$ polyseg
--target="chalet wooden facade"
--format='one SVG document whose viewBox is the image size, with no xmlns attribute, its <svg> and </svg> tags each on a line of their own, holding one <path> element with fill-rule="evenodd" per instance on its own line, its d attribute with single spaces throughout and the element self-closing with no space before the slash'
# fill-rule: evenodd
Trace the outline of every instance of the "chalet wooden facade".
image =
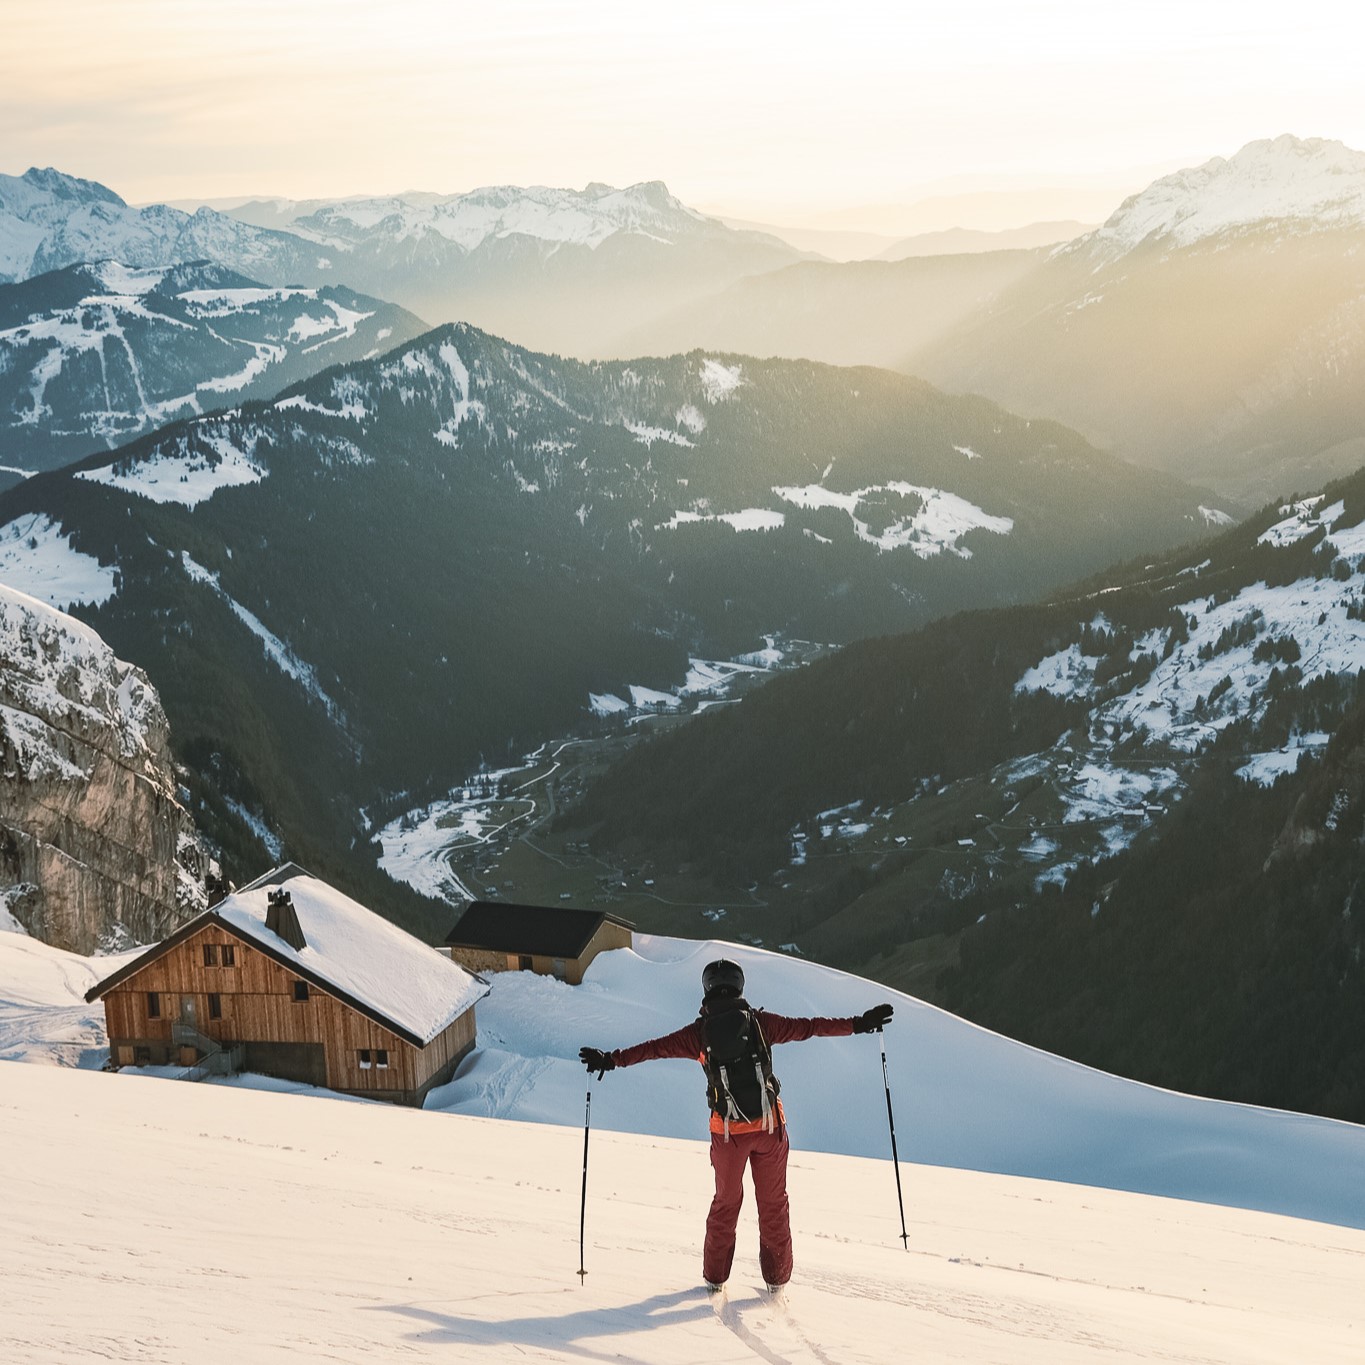
<svg viewBox="0 0 1365 1365">
<path fill-rule="evenodd" d="M 117 1066 L 155 1064 L 207 1068 L 228 1058 L 237 1067 L 369 1098 L 420 1105 L 431 1087 L 448 1081 L 476 1039 L 474 1003 L 485 990 L 480 982 L 423 943 L 291 864 L 236 892 L 101 983 L 86 996 L 104 1001 L 112 1062 Z"/>
<path fill-rule="evenodd" d="M 604 912 L 563 907 L 557 908 L 476 901 L 469 905 L 445 941 L 454 962 L 474 972 L 528 970 L 578 984 L 591 961 L 599 952 L 633 945 L 633 924 Z"/>
</svg>

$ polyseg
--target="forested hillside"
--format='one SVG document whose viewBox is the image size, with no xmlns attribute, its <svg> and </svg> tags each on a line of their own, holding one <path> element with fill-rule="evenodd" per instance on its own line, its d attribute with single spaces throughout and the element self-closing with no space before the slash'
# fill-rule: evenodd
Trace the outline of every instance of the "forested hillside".
<svg viewBox="0 0 1365 1365">
<path fill-rule="evenodd" d="M 866 641 L 631 753 L 589 791 L 565 825 L 603 856 L 705 866 L 717 886 L 749 884 L 753 907 L 737 920 L 823 960 L 907 986 L 1010 1036 L 1164 1086 L 1360 1119 L 1365 875 L 1365 472 L 1293 505 L 1275 505 L 1198 551 L 1130 565 L 1041 606 L 964 614 L 907 636 Z"/>
<path fill-rule="evenodd" d="M 682 681 L 692 654 L 719 658 L 755 648 L 772 631 L 833 643 L 915 625 L 966 605 L 1024 599 L 1105 562 L 1115 552 L 1198 537 L 1218 514 L 1179 482 L 1119 465 L 1065 431 L 883 371 L 702 355 L 591 365 L 530 353 L 465 326 L 441 329 L 377 359 L 333 368 L 266 402 L 180 424 L 0 495 L 0 568 L 15 587 L 58 597 L 157 682 L 187 762 L 215 812 L 227 820 L 229 798 L 288 845 L 323 848 L 331 859 L 366 858 L 366 808 L 409 793 L 412 803 L 589 720 L 592 695 Z"/>
</svg>

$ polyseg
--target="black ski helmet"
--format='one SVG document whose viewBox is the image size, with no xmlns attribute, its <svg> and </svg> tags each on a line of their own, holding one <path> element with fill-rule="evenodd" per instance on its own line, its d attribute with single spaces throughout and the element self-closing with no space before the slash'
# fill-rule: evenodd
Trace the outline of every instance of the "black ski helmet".
<svg viewBox="0 0 1365 1365">
<path fill-rule="evenodd" d="M 742 995 L 744 987 L 744 974 L 742 968 L 735 962 L 725 959 L 718 959 L 706 965 L 702 973 L 703 996 L 708 997 L 719 994 Z"/>
</svg>

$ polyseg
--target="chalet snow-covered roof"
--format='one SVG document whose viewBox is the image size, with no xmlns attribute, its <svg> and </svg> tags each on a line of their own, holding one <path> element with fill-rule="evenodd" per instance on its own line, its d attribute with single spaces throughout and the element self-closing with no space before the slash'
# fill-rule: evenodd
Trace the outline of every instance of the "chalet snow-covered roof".
<svg viewBox="0 0 1365 1365">
<path fill-rule="evenodd" d="M 289 969 L 421 1046 L 427 1045 L 477 1001 L 486 989 L 481 982 L 439 952 L 294 864 L 286 864 L 238 891 L 182 927 L 176 934 L 92 989 L 87 998 L 101 996 L 162 953 L 210 923 L 221 923 Z M 289 893 L 305 943 L 297 949 L 266 926 L 270 892 L 283 888 Z"/>
</svg>

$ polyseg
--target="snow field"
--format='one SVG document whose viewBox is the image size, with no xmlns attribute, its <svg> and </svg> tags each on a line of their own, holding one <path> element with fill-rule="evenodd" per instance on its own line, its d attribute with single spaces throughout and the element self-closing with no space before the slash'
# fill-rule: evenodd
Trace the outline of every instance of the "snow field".
<svg viewBox="0 0 1365 1365">
<path fill-rule="evenodd" d="M 175 503 L 191 508 L 213 496 L 219 489 L 255 483 L 266 477 L 267 471 L 254 461 L 254 453 L 240 451 L 226 436 L 213 434 L 211 428 L 205 427 L 199 433 L 204 443 L 211 448 L 213 455 L 190 449 L 183 437 L 168 447 L 163 447 L 121 472 L 117 464 L 77 472 L 75 477 L 110 486 L 157 503 Z"/>
<path fill-rule="evenodd" d="M 840 509 L 851 518 L 857 538 L 877 546 L 880 552 L 909 547 L 920 558 L 931 558 L 945 551 L 964 559 L 971 557 L 971 551 L 959 542 L 970 531 L 981 530 L 1008 536 L 1013 530 L 1012 518 L 991 515 L 958 495 L 943 490 L 897 481 L 866 487 L 844 495 L 816 484 L 799 487 L 777 487 L 772 490 L 779 498 L 805 509 L 830 507 Z M 909 517 L 899 519 L 878 535 L 857 514 L 859 507 L 885 492 L 919 499 L 920 507 Z"/>
<path fill-rule="evenodd" d="M 117 592 L 118 577 L 114 567 L 101 565 L 97 559 L 74 548 L 68 534 L 46 514 L 20 517 L 0 529 L 0 581 L 18 591 L 63 611 L 79 601 L 99 605 Z"/>
<path fill-rule="evenodd" d="M 0 1140 L 7 1157 L 6 1217 L 0 1224 L 0 1290 L 6 1304 L 6 1359 L 18 1365 L 103 1359 L 175 1362 L 438 1359 L 625 1360 L 650 1365 L 828 1362 L 883 1365 L 912 1351 L 916 1361 L 1055 1365 L 1104 1361 L 1219 1361 L 1219 1365 L 1358 1362 L 1362 1232 L 1258 1214 L 903 1163 L 910 1251 L 901 1248 L 891 1163 L 794 1151 L 789 1171 L 797 1268 L 785 1308 L 760 1293 L 752 1203 L 741 1216 L 735 1270 L 724 1298 L 713 1302 L 700 1288 L 700 1239 L 712 1184 L 705 1144 L 594 1131 L 590 1134 L 583 1280 L 578 1279 L 583 1089 L 572 1122 L 554 1127 L 432 1115 L 362 1103 L 341 1104 L 224 1085 L 165 1084 L 63 1069 L 0 1064 Z"/>
</svg>

